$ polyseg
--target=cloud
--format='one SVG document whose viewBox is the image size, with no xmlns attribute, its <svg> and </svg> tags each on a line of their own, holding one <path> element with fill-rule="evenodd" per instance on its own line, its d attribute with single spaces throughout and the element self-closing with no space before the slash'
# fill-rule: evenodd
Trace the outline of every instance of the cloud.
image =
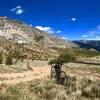
<svg viewBox="0 0 100 100">
<path fill-rule="evenodd" d="M 38 26 L 34 27 L 48 33 L 54 33 L 56 32 L 52 29 L 54 28 L 48 27 Z"/>
<path fill-rule="evenodd" d="M 53 28 L 49 27 L 38 26 L 34 27 L 48 33 L 61 33 L 61 31 L 55 31 Z"/>
<path fill-rule="evenodd" d="M 96 36 L 96 40 L 100 40 L 100 36 Z"/>
<path fill-rule="evenodd" d="M 56 31 L 56 33 L 61 33 L 61 31 Z"/>
<path fill-rule="evenodd" d="M 24 11 L 22 7 L 23 6 L 17 6 L 9 11 L 14 12 L 18 15 L 22 14 Z"/>
<path fill-rule="evenodd" d="M 62 37 L 62 39 L 66 40 L 68 38 L 66 37 Z"/>
<path fill-rule="evenodd" d="M 76 18 L 74 17 L 73 16 L 70 20 L 74 22 L 76 21 Z"/>
<path fill-rule="evenodd" d="M 88 39 L 86 40 L 90 39 L 95 40 L 100 40 L 100 26 L 99 24 L 96 28 L 87 32 L 85 33 L 87 34 L 83 34 L 82 37 L 84 39 Z"/>
<path fill-rule="evenodd" d="M 23 9 L 18 9 L 17 11 L 16 9 L 16 14 L 22 14 L 24 12 Z"/>
<path fill-rule="evenodd" d="M 16 10 L 16 8 L 14 8 L 10 10 L 12 12 Z"/>
<path fill-rule="evenodd" d="M 18 9 L 23 8 L 20 6 L 15 7 Z"/>
<path fill-rule="evenodd" d="M 88 35 L 82 35 L 83 39 L 84 38 L 88 37 Z"/>
<path fill-rule="evenodd" d="M 98 24 L 97 29 L 100 30 L 100 25 L 99 26 Z"/>
<path fill-rule="evenodd" d="M 28 25 L 32 27 L 32 24 Z"/>
</svg>

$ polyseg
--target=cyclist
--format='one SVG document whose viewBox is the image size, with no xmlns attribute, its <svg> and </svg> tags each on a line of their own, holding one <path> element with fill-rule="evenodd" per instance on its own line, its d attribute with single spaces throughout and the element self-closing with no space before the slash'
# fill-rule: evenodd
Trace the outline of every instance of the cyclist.
<svg viewBox="0 0 100 100">
<path fill-rule="evenodd" d="M 57 74 L 57 82 L 59 82 L 60 74 L 61 74 L 62 62 L 58 60 L 55 64 L 54 66 L 56 74 Z"/>
</svg>

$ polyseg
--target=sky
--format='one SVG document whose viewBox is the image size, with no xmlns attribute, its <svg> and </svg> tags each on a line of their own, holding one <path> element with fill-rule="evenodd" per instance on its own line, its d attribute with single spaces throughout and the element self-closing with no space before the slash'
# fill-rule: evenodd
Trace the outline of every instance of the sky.
<svg viewBox="0 0 100 100">
<path fill-rule="evenodd" d="M 100 0 L 0 0 L 0 16 L 6 16 L 10 18 L 20 20 L 32 26 L 42 30 L 43 31 L 47 31 L 45 32 L 51 33 L 64 39 L 73 40 L 87 39 L 90 40 L 100 40 Z"/>
</svg>

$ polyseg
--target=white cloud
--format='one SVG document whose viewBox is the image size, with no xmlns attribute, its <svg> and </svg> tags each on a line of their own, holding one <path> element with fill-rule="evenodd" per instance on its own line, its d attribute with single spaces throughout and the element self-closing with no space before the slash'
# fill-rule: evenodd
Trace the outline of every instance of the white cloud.
<svg viewBox="0 0 100 100">
<path fill-rule="evenodd" d="M 55 31 L 53 28 L 49 27 L 38 26 L 34 27 L 48 33 L 61 33 L 61 31 Z"/>
<path fill-rule="evenodd" d="M 88 35 L 82 35 L 83 39 L 84 38 L 88 37 Z"/>
<path fill-rule="evenodd" d="M 14 8 L 10 10 L 12 12 L 16 10 L 16 8 Z"/>
<path fill-rule="evenodd" d="M 66 37 L 62 37 L 62 39 L 66 40 L 68 38 Z"/>
<path fill-rule="evenodd" d="M 22 14 L 24 12 L 23 9 L 18 9 L 17 11 L 16 9 L 16 14 Z"/>
<path fill-rule="evenodd" d="M 96 36 L 96 40 L 100 40 L 100 36 Z"/>
<path fill-rule="evenodd" d="M 17 6 L 9 11 L 14 12 L 19 15 L 23 13 L 24 11 L 22 7 L 23 6 Z"/>
<path fill-rule="evenodd" d="M 76 21 L 76 18 L 74 17 L 73 16 L 70 20 L 74 22 Z"/>
<path fill-rule="evenodd" d="M 56 31 L 56 33 L 61 33 L 61 31 Z"/>
<path fill-rule="evenodd" d="M 28 25 L 32 27 L 32 24 Z"/>
<path fill-rule="evenodd" d="M 54 28 L 48 27 L 38 26 L 34 27 L 48 33 L 54 33 L 56 32 L 52 29 Z"/>
<path fill-rule="evenodd" d="M 20 6 L 15 7 L 18 9 L 23 8 Z"/>
<path fill-rule="evenodd" d="M 98 24 L 97 29 L 100 30 L 100 25 L 99 26 Z"/>
<path fill-rule="evenodd" d="M 91 39 L 94 40 L 92 39 L 96 40 L 100 40 L 100 25 L 99 25 L 94 29 L 92 30 L 87 32 L 86 34 L 82 35 L 82 38 L 89 40 L 87 39 Z"/>
</svg>

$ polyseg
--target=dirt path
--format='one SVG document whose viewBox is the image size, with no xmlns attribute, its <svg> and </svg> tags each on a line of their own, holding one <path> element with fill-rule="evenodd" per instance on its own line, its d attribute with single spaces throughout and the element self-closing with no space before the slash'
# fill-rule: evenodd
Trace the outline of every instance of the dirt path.
<svg viewBox="0 0 100 100">
<path fill-rule="evenodd" d="M 33 67 L 33 70 L 31 71 L 25 71 L 21 73 L 16 73 L 8 74 L 4 74 L 0 73 L 0 85 L 3 84 L 15 84 L 23 82 L 25 82 L 38 79 L 44 79 L 48 77 L 49 75 L 50 77 L 50 66 L 46 67 Z M 78 78 L 79 77 L 83 77 L 84 76 L 92 80 L 100 80 L 100 73 L 95 73 L 90 75 L 89 71 L 83 71 L 78 69 L 77 71 L 75 68 L 73 70 L 69 69 L 66 70 L 66 74 L 72 76 L 76 76 Z"/>
<path fill-rule="evenodd" d="M 0 85 L 3 84 L 16 84 L 21 82 L 25 82 L 33 80 L 46 78 L 46 77 L 50 75 L 50 67 L 35 67 L 34 66 L 33 71 L 27 71 L 20 73 L 5 74 L 1 74 L 0 72 Z"/>
</svg>

